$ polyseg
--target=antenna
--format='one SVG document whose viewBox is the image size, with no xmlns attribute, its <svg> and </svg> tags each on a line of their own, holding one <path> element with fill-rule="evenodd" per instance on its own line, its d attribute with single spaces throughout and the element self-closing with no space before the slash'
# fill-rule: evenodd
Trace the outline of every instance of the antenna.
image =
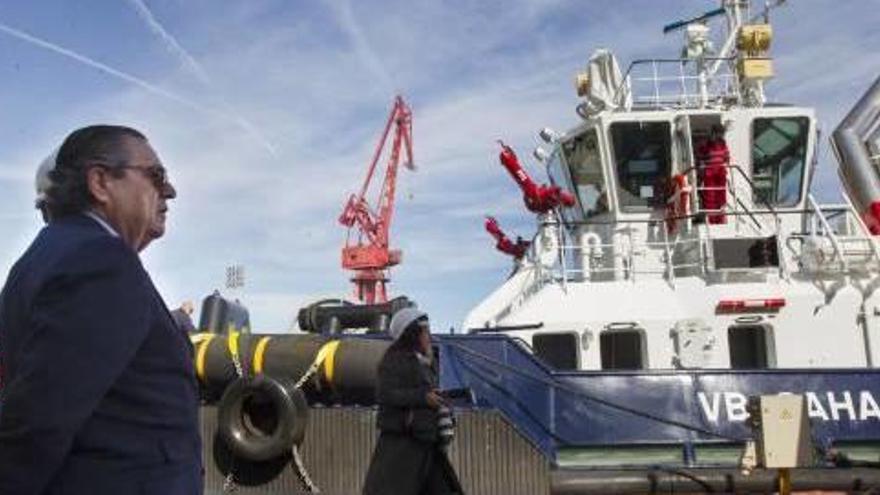
<svg viewBox="0 0 880 495">
<path fill-rule="evenodd" d="M 720 8 L 706 12 L 701 15 L 689 19 L 676 21 L 663 27 L 663 33 L 666 34 L 670 32 L 678 30 L 694 23 L 702 23 L 709 19 L 726 13 L 726 9 L 722 7 Z"/>
<path fill-rule="evenodd" d="M 765 1 L 765 5 L 763 10 L 754 16 L 749 19 L 749 24 L 753 23 L 762 17 L 765 24 L 769 23 L 769 15 L 770 11 L 779 7 L 783 5 L 787 0 L 774 0 L 773 2 Z"/>
</svg>

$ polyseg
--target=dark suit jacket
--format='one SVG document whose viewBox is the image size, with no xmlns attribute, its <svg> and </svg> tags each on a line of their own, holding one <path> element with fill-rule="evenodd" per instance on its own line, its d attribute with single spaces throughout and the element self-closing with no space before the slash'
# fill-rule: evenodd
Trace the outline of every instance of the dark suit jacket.
<svg viewBox="0 0 880 495">
<path fill-rule="evenodd" d="M 0 394 L 0 495 L 68 494 L 111 495 L 127 494 L 192 495 L 202 492 L 197 386 L 193 373 L 191 344 L 174 322 L 134 251 L 88 216 L 78 215 L 57 220 L 44 228 L 10 272 L 0 298 L 0 358 L 4 377 Z"/>
</svg>

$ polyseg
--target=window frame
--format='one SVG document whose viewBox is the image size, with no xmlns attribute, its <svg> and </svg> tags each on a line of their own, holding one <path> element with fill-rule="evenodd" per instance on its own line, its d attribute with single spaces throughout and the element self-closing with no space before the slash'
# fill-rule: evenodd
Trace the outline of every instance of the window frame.
<svg viewBox="0 0 880 495">
<path fill-rule="evenodd" d="M 653 198 L 647 201 L 647 205 L 624 205 L 624 194 L 631 195 L 641 198 L 622 186 L 620 171 L 614 135 L 614 127 L 622 125 L 659 125 L 667 127 L 664 134 L 665 168 L 658 175 L 663 183 L 671 177 L 674 161 L 673 151 L 674 145 L 674 123 L 668 119 L 622 119 L 609 122 L 606 127 L 606 138 L 608 142 L 608 155 L 610 159 L 610 168 L 609 172 L 613 179 L 615 201 L 617 210 L 625 214 L 651 213 L 665 206 L 661 200 L 656 199 L 662 191 L 656 189 L 660 184 L 654 184 Z"/>
<path fill-rule="evenodd" d="M 625 328 L 607 328 L 601 331 L 599 335 L 599 361 L 600 369 L 604 371 L 633 371 L 646 370 L 650 368 L 649 360 L 647 332 L 640 326 L 633 325 Z M 603 357 L 603 339 L 606 335 L 619 334 L 624 334 L 631 333 L 638 335 L 639 347 L 639 353 L 640 367 L 636 368 L 606 368 Z"/>
<path fill-rule="evenodd" d="M 585 220 L 609 212 L 613 209 L 611 195 L 612 184 L 607 175 L 605 159 L 604 160 L 601 127 L 596 125 L 589 125 L 580 129 L 560 142 L 557 149 L 560 157 L 565 166 L 569 189 L 576 198 L 581 218 Z M 586 185 L 590 183 L 582 184 L 576 180 L 573 165 L 563 148 L 567 145 L 589 133 L 592 133 L 595 143 L 596 151 L 595 156 L 598 161 L 598 175 L 601 179 L 600 187 L 598 192 L 600 199 L 603 192 L 605 196 L 605 209 L 587 209 L 578 185 Z"/>
<path fill-rule="evenodd" d="M 580 202 L 580 198 L 576 191 L 576 187 L 573 180 L 572 173 L 562 150 L 562 143 L 558 143 L 554 147 L 546 164 L 547 171 L 547 175 L 551 184 L 559 187 L 575 196 L 578 208 L 560 208 L 560 211 L 566 224 L 579 222 L 584 220 L 586 216 Z M 558 174 L 554 173 L 554 166 L 558 168 Z M 560 181 L 557 181 L 557 175 L 559 176 Z"/>
<path fill-rule="evenodd" d="M 579 332 L 572 330 L 564 330 L 562 331 L 545 331 L 532 334 L 531 339 L 531 347 L 535 356 L 539 358 L 544 364 L 554 370 L 569 371 L 578 370 L 582 368 L 581 339 Z M 559 368 L 549 361 L 544 358 L 539 352 L 539 347 L 534 340 L 540 337 L 555 336 L 566 335 L 572 337 L 575 359 L 575 364 L 574 368 Z"/>
<path fill-rule="evenodd" d="M 750 175 L 753 183 L 757 185 L 756 174 L 756 159 L 755 152 L 756 140 L 755 129 L 757 121 L 780 120 L 801 120 L 806 124 L 803 130 L 804 142 L 799 181 L 797 190 L 798 194 L 796 199 L 790 202 L 782 203 L 777 200 L 782 182 L 778 165 L 773 169 L 774 181 L 778 181 L 769 198 L 765 198 L 770 206 L 776 209 L 789 209 L 798 208 L 804 200 L 809 183 L 810 169 L 810 143 L 813 132 L 813 120 L 809 115 L 801 114 L 787 114 L 783 115 L 772 115 L 756 116 L 751 119 L 749 127 L 749 147 Z M 763 204 L 765 199 L 760 199 L 756 193 L 757 189 L 755 186 L 752 201 L 756 204 Z"/>
<path fill-rule="evenodd" d="M 727 327 L 727 336 L 728 360 L 729 368 L 733 370 L 754 370 L 773 369 L 777 367 L 777 361 L 775 341 L 775 332 L 771 325 L 763 323 L 735 323 Z M 733 352 L 733 348 L 731 344 L 731 335 L 733 331 L 750 328 L 757 329 L 762 329 L 764 350 L 766 366 L 762 367 L 734 367 Z"/>
</svg>

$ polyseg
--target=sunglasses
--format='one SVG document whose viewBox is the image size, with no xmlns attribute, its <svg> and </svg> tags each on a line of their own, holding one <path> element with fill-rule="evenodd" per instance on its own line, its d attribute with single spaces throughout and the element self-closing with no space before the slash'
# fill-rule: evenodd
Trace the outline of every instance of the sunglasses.
<svg viewBox="0 0 880 495">
<path fill-rule="evenodd" d="M 160 165 L 156 165 L 147 167 L 141 167 L 129 165 L 119 165 L 111 168 L 116 169 L 132 169 L 137 171 L 150 181 L 160 192 L 167 189 L 170 185 L 166 169 Z"/>
</svg>

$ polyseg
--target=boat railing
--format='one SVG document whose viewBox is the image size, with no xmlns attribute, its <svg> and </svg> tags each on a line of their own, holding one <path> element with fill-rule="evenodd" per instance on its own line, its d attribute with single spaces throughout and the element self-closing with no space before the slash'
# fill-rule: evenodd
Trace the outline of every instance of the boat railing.
<svg viewBox="0 0 880 495">
<path fill-rule="evenodd" d="M 725 167 L 728 171 L 726 184 L 722 186 L 703 186 L 697 167 L 692 167 L 681 172 L 698 186 L 688 189 L 689 203 L 695 207 L 681 214 L 671 214 L 662 219 L 632 220 L 617 219 L 608 223 L 619 225 L 646 223 L 659 225 L 657 240 L 637 240 L 633 235 L 633 229 L 623 229 L 626 234 L 614 241 L 594 241 L 586 245 L 565 243 L 564 229 L 555 228 L 558 238 L 558 262 L 551 265 L 538 263 L 538 285 L 554 279 L 564 284 L 571 280 L 593 281 L 606 280 L 636 280 L 641 275 L 661 275 L 671 283 L 675 282 L 676 274 L 689 269 L 706 276 L 713 265 L 710 245 L 715 237 L 771 237 L 775 238 L 777 252 L 782 252 L 781 225 L 780 213 L 765 198 L 758 194 L 754 183 L 740 166 L 733 164 Z M 725 191 L 727 196 L 721 208 L 707 208 L 703 203 L 704 195 L 711 191 Z M 782 277 L 787 278 L 788 272 L 784 262 L 776 266 L 747 267 L 742 270 L 765 273 L 777 269 Z M 732 233 L 725 225 L 715 226 L 711 224 L 711 216 L 720 215 L 734 223 Z M 660 263 L 643 260 L 650 253 L 661 253 Z M 704 235 L 681 235 L 680 232 L 695 232 L 697 228 L 703 229 Z M 684 251 L 692 252 L 692 256 L 677 256 Z M 536 250 L 529 254 L 535 260 Z M 598 223 L 588 220 L 585 225 Z"/>
<path fill-rule="evenodd" d="M 564 236 L 557 228 L 552 232 L 548 232 L 548 227 L 559 227 L 559 221 L 554 221 L 543 224 L 530 240 L 529 246 L 524 256 L 525 264 L 529 266 L 526 276 L 522 281 L 522 285 L 518 289 L 515 297 L 509 301 L 495 317 L 496 320 L 501 320 L 525 303 L 531 296 L 535 294 L 546 284 L 554 280 L 554 266 L 562 266 L 561 272 L 564 274 L 567 270 L 562 249 L 558 249 L 558 257 L 549 267 L 541 262 L 542 253 L 538 250 L 544 236 L 551 235 L 557 246 L 562 246 Z M 524 267 L 519 260 L 515 273 Z M 563 275 L 563 283 L 565 283 L 565 276 Z"/>
<path fill-rule="evenodd" d="M 626 102 L 627 110 L 642 108 L 699 108 L 711 105 L 723 105 L 739 102 L 740 98 L 736 73 L 733 64 L 733 58 L 704 58 L 699 60 L 681 58 L 677 59 L 644 59 L 632 61 L 615 93 L 614 101 Z M 711 65 L 717 65 L 718 69 L 711 75 L 707 69 Z"/>
<path fill-rule="evenodd" d="M 754 183 L 739 165 L 729 165 L 727 186 L 701 186 L 697 168 L 683 171 L 698 185 L 689 190 L 691 210 L 684 214 L 646 219 L 591 219 L 581 222 L 566 222 L 564 226 L 557 220 L 545 222 L 533 239 L 527 258 L 532 267 L 531 275 L 524 280 L 518 297 L 511 301 L 510 309 L 520 306 L 549 283 L 620 281 L 636 281 L 645 276 L 660 276 L 674 285 L 676 277 L 696 275 L 706 276 L 712 271 L 743 271 L 759 275 L 778 271 L 781 278 L 788 279 L 791 271 L 783 258 L 773 265 L 744 267 L 740 269 L 714 269 L 712 242 L 719 238 L 773 238 L 776 243 L 776 252 L 782 254 L 784 246 L 790 248 L 789 237 L 797 237 L 815 247 L 825 243 L 830 254 L 819 253 L 822 263 L 804 263 L 804 248 L 795 253 L 795 259 L 806 271 L 819 264 L 824 271 L 834 263 L 840 264 L 834 270 L 849 270 L 856 260 L 862 268 L 869 262 L 880 270 L 880 245 L 870 234 L 865 224 L 850 205 L 819 206 L 812 196 L 808 196 L 807 207 L 801 210 L 776 210 L 766 198 L 757 192 Z M 582 226 L 596 227 L 602 224 L 614 225 L 616 232 L 614 239 L 604 239 L 597 235 L 576 239 L 570 234 Z M 705 208 L 702 202 L 704 192 L 722 190 L 727 192 L 726 202 L 720 209 Z M 804 232 L 782 234 L 782 216 L 795 216 L 805 219 Z M 722 215 L 734 225 L 713 225 L 708 221 L 711 215 Z M 647 231 L 643 228 L 628 228 L 639 224 L 653 225 L 648 230 L 655 233 L 647 239 L 633 233 Z"/>
<path fill-rule="evenodd" d="M 880 246 L 851 204 L 831 205 L 820 205 L 810 193 L 807 198 L 807 216 L 805 220 L 805 246 L 801 250 L 805 268 L 815 270 L 837 269 L 847 272 L 854 268 L 872 263 L 880 268 Z M 830 256 L 825 252 L 830 244 Z"/>
<path fill-rule="evenodd" d="M 726 184 L 722 186 L 708 186 L 703 183 L 699 167 L 691 167 L 682 172 L 697 187 L 691 187 L 688 194 L 689 204 L 694 206 L 687 214 L 668 217 L 667 221 L 676 223 L 687 222 L 686 228 L 692 228 L 695 220 L 702 221 L 711 216 L 721 216 L 734 219 L 734 233 L 749 236 L 770 236 L 779 234 L 780 224 L 779 214 L 769 201 L 757 192 L 756 185 L 739 165 L 732 164 L 725 167 L 728 171 Z M 717 191 L 723 191 L 727 194 L 724 203 L 718 208 L 710 208 L 705 205 L 707 196 Z"/>
<path fill-rule="evenodd" d="M 680 263 L 674 263 L 672 254 L 678 247 L 699 246 L 701 240 L 697 238 L 636 242 L 629 234 L 627 243 L 598 243 L 590 246 L 585 254 L 584 246 L 568 244 L 560 245 L 561 259 L 573 260 L 575 256 L 581 255 L 582 259 L 580 263 L 571 262 L 566 266 L 559 265 L 556 275 L 563 282 L 572 280 L 595 281 L 605 279 L 605 274 L 621 273 L 622 279 L 635 282 L 642 275 L 661 275 L 670 280 L 674 279 L 676 270 L 688 268 L 699 268 L 703 266 L 702 260 Z M 639 261 L 650 252 L 655 252 L 664 251 L 663 264 L 659 265 L 647 262 L 643 263 Z M 602 265 L 597 262 L 605 258 L 605 253 L 609 253 L 613 262 Z"/>
</svg>

